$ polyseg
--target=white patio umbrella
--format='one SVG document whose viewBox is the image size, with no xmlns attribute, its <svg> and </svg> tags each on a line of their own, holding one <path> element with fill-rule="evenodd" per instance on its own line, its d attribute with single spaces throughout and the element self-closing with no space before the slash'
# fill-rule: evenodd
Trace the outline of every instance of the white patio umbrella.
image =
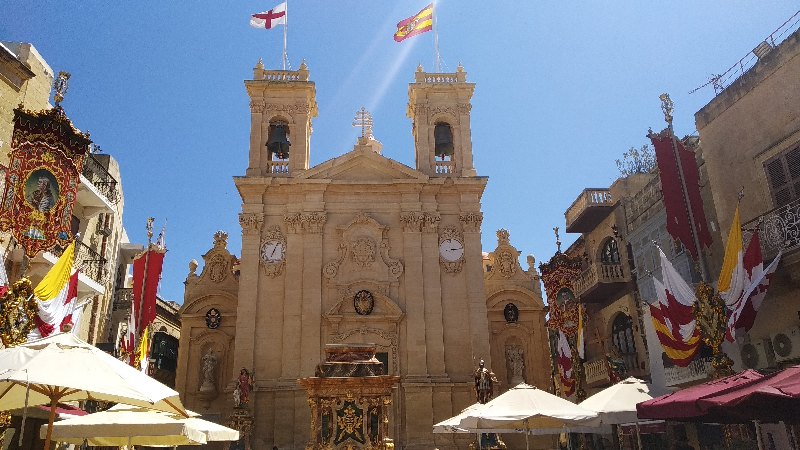
<svg viewBox="0 0 800 450">
<path fill-rule="evenodd" d="M 53 423 L 52 440 L 80 445 L 84 441 L 93 446 L 118 446 L 127 445 L 170 446 L 203 444 L 213 441 L 235 441 L 239 439 L 239 431 L 199 418 L 197 413 L 186 411 L 193 417 L 185 418 L 180 415 L 125 405 L 116 405 L 109 410 Z M 40 432 L 43 436 L 48 430 L 43 427 Z"/>
<path fill-rule="evenodd" d="M 37 405 L 50 405 L 49 423 L 53 424 L 57 403 L 84 400 L 108 401 L 187 415 L 177 392 L 69 333 L 62 333 L 14 347 L 0 350 L 0 410 L 8 410 Z M 45 438 L 45 450 L 49 449 L 50 435 Z"/>
<path fill-rule="evenodd" d="M 634 423 L 639 421 L 636 410 L 636 404 L 654 398 L 650 393 L 651 387 L 640 379 L 629 377 L 589 397 L 578 405 L 585 409 L 596 412 L 602 423 L 607 424 L 613 424 Z"/>
<path fill-rule="evenodd" d="M 461 420 L 469 414 L 474 412 L 483 405 L 479 403 L 472 404 L 464 409 L 457 415 L 433 425 L 433 433 L 472 433 L 476 430 L 469 430 L 459 427 Z"/>
<path fill-rule="evenodd" d="M 522 383 L 495 398 L 473 412 L 466 415 L 459 423 L 458 427 L 470 430 L 482 430 L 486 431 L 514 429 L 526 433 L 526 447 L 528 434 L 540 434 L 564 431 L 565 427 L 579 427 L 589 425 L 593 425 L 592 420 L 598 418 L 596 413 L 582 408 L 573 403 L 530 385 Z"/>
</svg>

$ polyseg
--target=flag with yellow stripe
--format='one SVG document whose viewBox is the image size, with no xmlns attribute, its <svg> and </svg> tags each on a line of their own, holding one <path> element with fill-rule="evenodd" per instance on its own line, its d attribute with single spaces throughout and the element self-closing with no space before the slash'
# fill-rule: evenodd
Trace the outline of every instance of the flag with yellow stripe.
<svg viewBox="0 0 800 450">
<path fill-rule="evenodd" d="M 64 251 L 58 260 L 34 289 L 35 296 L 39 301 L 46 302 L 57 298 L 69 281 L 72 274 L 75 244 L 74 240 Z"/>
<path fill-rule="evenodd" d="M 397 30 L 393 37 L 396 42 L 401 42 L 404 40 L 431 30 L 433 26 L 433 3 L 431 3 L 415 15 L 403 20 L 397 24 Z"/>
</svg>

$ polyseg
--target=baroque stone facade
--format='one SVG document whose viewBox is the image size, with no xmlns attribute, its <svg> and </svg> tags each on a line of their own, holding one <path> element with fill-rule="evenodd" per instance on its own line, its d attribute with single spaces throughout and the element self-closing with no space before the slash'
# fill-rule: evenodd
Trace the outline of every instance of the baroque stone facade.
<svg viewBox="0 0 800 450">
<path fill-rule="evenodd" d="M 516 260 L 520 254 L 506 241 L 500 250 L 510 252 L 509 275 L 484 274 L 480 235 L 482 218 L 480 200 L 488 179 L 476 175 L 472 162 L 469 101 L 475 88 L 461 68 L 446 81 L 430 81 L 420 67 L 409 89 L 409 116 L 413 123 L 417 161 L 414 169 L 380 155 L 380 142 L 362 137 L 350 152 L 314 167 L 308 167 L 310 122 L 316 114 L 315 88 L 304 65 L 297 72 L 267 71 L 257 65 L 253 80 L 244 82 L 251 99 L 251 148 L 246 176 L 234 178 L 242 200 L 242 254 L 236 275 L 218 282 L 208 265 L 233 258 L 217 247 L 204 256 L 207 265 L 200 277 L 189 275 L 183 312 L 178 387 L 189 407 L 225 418 L 233 407 L 228 398 L 241 367 L 255 373 L 255 387 L 250 407 L 256 424 L 252 436 L 253 448 L 301 449 L 308 443 L 310 411 L 298 379 L 313 376 L 326 344 L 373 344 L 389 375 L 399 376 L 400 382 L 392 394 L 389 434 L 399 448 L 467 448 L 471 436 L 433 437 L 432 425 L 456 414 L 475 401 L 472 375 L 478 358 L 505 376 L 509 366 L 510 380 L 547 385 L 546 337 L 542 337 L 544 310 L 535 269 L 523 271 Z M 265 147 L 276 123 L 286 124 L 291 145 L 288 158 L 279 158 Z M 454 151 L 444 159 L 434 158 L 434 128 L 444 122 L 449 126 Z M 221 327 L 211 330 L 203 320 L 212 307 L 223 316 Z M 503 320 L 503 309 L 510 301 L 518 305 L 518 320 Z M 203 357 L 210 352 L 216 355 L 214 371 L 202 372 Z M 510 387 L 504 379 L 500 390 Z"/>
</svg>

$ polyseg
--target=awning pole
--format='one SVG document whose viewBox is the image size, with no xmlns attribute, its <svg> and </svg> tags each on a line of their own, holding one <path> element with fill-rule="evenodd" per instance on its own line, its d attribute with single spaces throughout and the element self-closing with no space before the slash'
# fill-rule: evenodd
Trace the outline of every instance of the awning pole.
<svg viewBox="0 0 800 450">
<path fill-rule="evenodd" d="M 636 430 L 637 440 L 638 448 L 639 450 L 643 450 L 640 431 L 639 423 L 638 420 L 635 424 Z"/>
<path fill-rule="evenodd" d="M 754 420 L 755 427 L 756 433 L 756 437 L 758 448 L 758 450 L 763 450 L 762 435 L 759 421 L 758 420 Z"/>
</svg>

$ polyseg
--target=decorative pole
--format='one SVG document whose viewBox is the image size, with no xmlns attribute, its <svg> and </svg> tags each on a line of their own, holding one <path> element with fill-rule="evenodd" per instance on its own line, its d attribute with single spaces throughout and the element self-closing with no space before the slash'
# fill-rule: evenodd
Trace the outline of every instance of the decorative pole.
<svg viewBox="0 0 800 450">
<path fill-rule="evenodd" d="M 138 346 L 140 345 L 144 330 L 140 330 L 144 305 L 144 297 L 146 290 L 149 258 L 152 242 L 154 217 L 148 217 L 146 225 L 148 243 L 145 252 L 145 260 L 144 264 L 142 286 L 140 292 L 139 305 L 137 315 L 135 339 L 135 344 L 132 350 L 138 353 Z M 136 361 L 136 357 L 134 355 L 134 361 Z M 142 364 L 140 360 L 138 364 Z"/>
<path fill-rule="evenodd" d="M 439 48 L 439 44 L 438 27 L 437 25 L 438 21 L 437 4 L 437 0 L 433 0 L 432 4 L 433 4 L 432 16 L 434 36 L 435 63 L 434 67 L 437 73 L 441 73 L 441 60 Z"/>
<path fill-rule="evenodd" d="M 288 0 L 286 0 L 285 19 L 284 23 L 283 44 L 282 65 L 283 69 L 281 70 L 286 71 L 287 69 L 288 58 L 287 47 L 288 23 Z"/>
</svg>

